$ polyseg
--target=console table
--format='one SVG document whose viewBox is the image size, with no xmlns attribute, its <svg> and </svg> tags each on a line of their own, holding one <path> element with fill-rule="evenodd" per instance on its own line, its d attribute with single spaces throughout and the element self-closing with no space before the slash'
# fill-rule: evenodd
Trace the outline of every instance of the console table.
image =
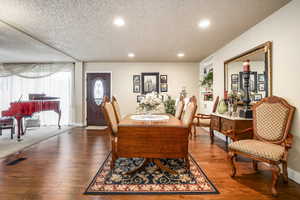
<svg viewBox="0 0 300 200">
<path fill-rule="evenodd" d="M 226 144 L 227 142 L 228 137 L 235 141 L 242 139 L 247 139 L 252 138 L 252 133 L 246 132 L 248 133 L 240 133 L 244 130 L 248 128 L 252 128 L 254 126 L 252 125 L 253 121 L 254 120 L 245 118 L 229 116 L 224 114 L 212 113 L 211 116 L 211 143 L 213 143 L 214 139 L 214 131 L 218 131 L 226 136 Z M 230 130 L 234 130 L 231 133 Z"/>
</svg>

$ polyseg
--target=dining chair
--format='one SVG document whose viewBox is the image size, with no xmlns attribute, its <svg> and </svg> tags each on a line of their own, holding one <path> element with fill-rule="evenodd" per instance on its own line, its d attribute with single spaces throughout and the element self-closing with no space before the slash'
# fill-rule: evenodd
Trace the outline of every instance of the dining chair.
<svg viewBox="0 0 300 200">
<path fill-rule="evenodd" d="M 279 164 L 282 164 L 283 176 L 284 182 L 288 183 L 288 174 L 287 167 L 288 151 L 292 146 L 292 136 L 290 132 L 293 116 L 295 111 L 295 107 L 291 106 L 287 101 L 280 97 L 272 96 L 263 99 L 253 106 L 253 128 L 247 129 L 241 132 L 253 132 L 254 136 L 253 139 L 241 140 L 234 142 L 229 145 L 229 150 L 228 155 L 232 169 L 231 176 L 234 177 L 236 173 L 235 161 L 235 157 L 239 155 L 253 159 L 253 166 L 256 171 L 258 168 L 257 161 L 268 163 L 272 172 L 272 185 L 271 189 L 273 196 L 277 196 L 278 179 L 280 172 Z"/>
<path fill-rule="evenodd" d="M 184 103 L 184 97 L 181 95 L 177 104 L 175 115 L 175 118 L 180 119 L 181 119 L 183 112 L 185 104 Z"/>
<path fill-rule="evenodd" d="M 121 119 L 121 115 L 119 103 L 118 103 L 116 98 L 115 97 L 114 95 L 112 98 L 112 103 L 114 111 L 116 116 L 117 122 L 118 123 L 120 122 L 122 118 Z"/>
<path fill-rule="evenodd" d="M 105 119 L 108 124 L 108 126 L 110 133 L 110 138 L 112 151 L 112 155 L 111 168 L 114 168 L 116 159 L 117 159 L 116 148 L 117 148 L 118 132 L 118 124 L 116 115 L 112 104 L 107 96 L 105 96 L 101 105 L 101 109 L 104 114 Z"/>
<path fill-rule="evenodd" d="M 193 123 L 193 134 L 195 137 L 196 133 L 196 126 L 201 127 L 208 127 L 209 129 L 210 136 L 211 140 L 211 144 L 213 144 L 214 139 L 213 141 L 214 134 L 212 129 L 211 128 L 211 115 L 204 114 L 198 113 L 197 115 L 196 113 Z M 214 103 L 212 111 L 212 113 L 214 113 L 216 112 L 219 101 L 219 96 L 217 96 Z"/>
<path fill-rule="evenodd" d="M 189 101 L 184 112 L 182 119 L 183 124 L 188 127 L 189 131 L 189 134 L 191 134 L 191 129 L 193 124 L 193 120 L 196 112 L 197 110 L 197 100 L 195 96 L 192 96 Z"/>
</svg>

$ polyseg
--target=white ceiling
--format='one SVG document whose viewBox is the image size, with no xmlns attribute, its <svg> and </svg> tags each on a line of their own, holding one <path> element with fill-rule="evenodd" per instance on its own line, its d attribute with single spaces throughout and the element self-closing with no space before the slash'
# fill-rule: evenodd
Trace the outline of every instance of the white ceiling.
<svg viewBox="0 0 300 200">
<path fill-rule="evenodd" d="M 5 22 L 21 30 L 39 40 L 35 41 L 26 34 L 19 32 L 4 24 L 0 23 L 0 62 L 70 61 L 74 58 L 83 61 L 134 61 L 138 62 L 199 61 L 227 43 L 290 1 L 290 0 L 188 0 L 66 0 L 53 0 L 49 1 L 41 0 L 0 0 L 0 20 Z M 205 18 L 210 19 L 212 25 L 205 31 L 197 27 L 198 21 Z M 125 27 L 116 27 L 112 25 L 113 19 L 118 16 L 124 17 L 126 23 Z M 176 55 L 180 50 L 187 55 L 179 60 Z M 126 56 L 130 52 L 134 52 L 136 56 L 133 60 Z M 53 50 L 49 46 L 54 47 L 60 51 Z M 65 56 L 62 52 L 72 57 Z M 41 41 L 48 45 L 43 45 Z"/>
</svg>

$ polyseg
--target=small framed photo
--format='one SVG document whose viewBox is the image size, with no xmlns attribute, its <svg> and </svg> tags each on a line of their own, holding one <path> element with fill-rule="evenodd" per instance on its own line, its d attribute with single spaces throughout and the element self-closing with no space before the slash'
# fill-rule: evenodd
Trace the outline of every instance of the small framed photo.
<svg viewBox="0 0 300 200">
<path fill-rule="evenodd" d="M 254 97 L 254 101 L 260 101 L 262 98 L 262 94 L 255 94 Z"/>
<path fill-rule="evenodd" d="M 139 75 L 133 75 L 133 93 L 140 93 L 141 91 L 140 87 L 141 83 L 141 76 Z"/>
<path fill-rule="evenodd" d="M 259 83 L 258 87 L 258 91 L 265 91 L 265 84 L 263 83 Z"/>
<path fill-rule="evenodd" d="M 160 86 L 161 92 L 168 92 L 168 84 L 166 83 L 162 83 Z"/>
<path fill-rule="evenodd" d="M 231 90 L 234 91 L 238 91 L 238 83 L 231 83 Z"/>
<path fill-rule="evenodd" d="M 167 83 L 167 75 L 160 75 L 160 83 Z"/>
<path fill-rule="evenodd" d="M 137 95 L 137 103 L 140 103 L 144 97 L 144 95 Z"/>
<path fill-rule="evenodd" d="M 237 74 L 231 74 L 231 83 L 234 84 L 238 83 L 239 77 L 239 75 Z"/>
<path fill-rule="evenodd" d="M 264 82 L 265 82 L 265 75 L 263 74 L 258 74 L 258 82 L 261 82 L 259 83 Z"/>
</svg>

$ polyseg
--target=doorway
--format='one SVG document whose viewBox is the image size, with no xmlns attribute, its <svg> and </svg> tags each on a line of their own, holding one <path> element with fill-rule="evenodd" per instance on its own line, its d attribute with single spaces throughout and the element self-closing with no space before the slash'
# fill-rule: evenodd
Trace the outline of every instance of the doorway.
<svg viewBox="0 0 300 200">
<path fill-rule="evenodd" d="M 109 96 L 107 97 L 111 98 L 111 73 L 87 73 L 87 105 L 87 126 L 106 126 L 104 115 L 101 110 L 100 106 L 103 100 L 104 96 Z"/>
</svg>

